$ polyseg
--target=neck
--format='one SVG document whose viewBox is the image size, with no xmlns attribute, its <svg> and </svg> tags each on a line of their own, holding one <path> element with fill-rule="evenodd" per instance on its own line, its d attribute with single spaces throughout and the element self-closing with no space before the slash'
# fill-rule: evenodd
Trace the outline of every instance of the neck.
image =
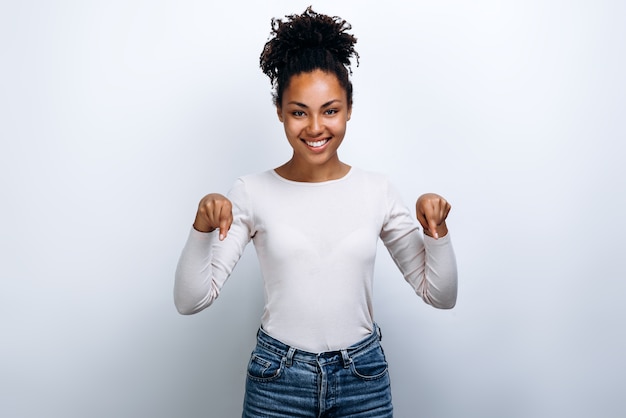
<svg viewBox="0 0 626 418">
<path fill-rule="evenodd" d="M 339 179 L 343 177 L 349 172 L 351 167 L 337 159 L 334 163 L 328 163 L 322 166 L 305 166 L 298 164 L 293 158 L 275 170 L 280 176 L 292 181 L 303 182 L 321 182 Z"/>
</svg>

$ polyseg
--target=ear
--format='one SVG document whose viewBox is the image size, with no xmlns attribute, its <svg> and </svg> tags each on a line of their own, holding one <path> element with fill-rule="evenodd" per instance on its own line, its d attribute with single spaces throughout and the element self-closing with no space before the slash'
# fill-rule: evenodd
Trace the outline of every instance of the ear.
<svg viewBox="0 0 626 418">
<path fill-rule="evenodd" d="M 276 106 L 276 110 L 278 118 L 281 123 L 283 122 L 283 118 L 282 109 L 280 106 Z"/>
<path fill-rule="evenodd" d="M 352 110 L 352 106 L 349 106 L 347 113 L 347 119 L 345 120 L 349 121 L 351 117 Z"/>
</svg>

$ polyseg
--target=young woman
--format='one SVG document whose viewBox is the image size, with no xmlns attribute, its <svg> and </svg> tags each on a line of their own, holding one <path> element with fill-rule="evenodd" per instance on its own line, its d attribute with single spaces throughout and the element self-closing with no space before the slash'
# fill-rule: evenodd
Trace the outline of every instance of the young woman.
<svg viewBox="0 0 626 418">
<path fill-rule="evenodd" d="M 213 303 L 250 240 L 254 242 L 264 280 L 265 304 L 255 348 L 249 361 L 243 417 L 392 417 L 392 405 L 387 365 L 380 343 L 380 332 L 374 321 L 372 307 L 372 281 L 378 238 L 383 241 L 401 272 L 425 302 L 437 308 L 453 308 L 457 297 L 457 276 L 455 258 L 445 221 L 451 205 L 436 194 L 424 194 L 416 201 L 416 221 L 384 176 L 349 166 L 337 156 L 352 112 L 352 87 L 349 77 L 351 58 L 358 56 L 354 49 L 356 38 L 347 32 L 352 27 L 342 19 L 319 14 L 309 8 L 303 14 L 272 21 L 272 35 L 261 55 L 261 67 L 272 82 L 277 113 L 293 151 L 291 159 L 276 169 L 238 178 L 227 197 L 213 192 L 202 199 L 177 268 L 174 293 L 176 306 L 181 314 L 194 314 Z M 423 226 L 423 237 L 417 221 Z"/>
</svg>

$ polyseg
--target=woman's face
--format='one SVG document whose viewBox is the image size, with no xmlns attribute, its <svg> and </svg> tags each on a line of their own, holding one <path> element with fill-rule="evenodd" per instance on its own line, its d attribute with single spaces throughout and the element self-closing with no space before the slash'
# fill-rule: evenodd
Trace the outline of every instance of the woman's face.
<svg viewBox="0 0 626 418">
<path fill-rule="evenodd" d="M 345 135 L 347 123 L 351 114 L 351 109 L 347 101 L 347 95 L 334 74 L 315 69 L 314 72 L 297 74 L 291 78 L 288 86 L 283 93 L 282 102 L 277 108 L 278 117 L 283 124 L 287 138 L 294 151 L 292 161 L 312 168 L 316 166 L 326 166 L 330 164 L 339 163 L 337 151 Z"/>
</svg>

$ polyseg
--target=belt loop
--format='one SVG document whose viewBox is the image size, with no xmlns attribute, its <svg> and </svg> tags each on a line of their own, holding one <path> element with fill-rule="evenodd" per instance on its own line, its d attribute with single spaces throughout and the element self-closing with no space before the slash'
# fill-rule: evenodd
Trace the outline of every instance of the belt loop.
<svg viewBox="0 0 626 418">
<path fill-rule="evenodd" d="M 346 349 L 340 350 L 342 358 L 344 367 L 344 368 L 348 368 L 350 365 L 352 361 L 348 354 Z"/>
<path fill-rule="evenodd" d="M 382 341 L 382 331 L 380 327 L 379 328 L 378 324 L 375 324 L 376 330 L 378 335 L 379 341 Z"/>
<path fill-rule="evenodd" d="M 296 349 L 290 346 L 286 356 L 286 367 L 291 367 L 294 354 L 295 354 Z"/>
</svg>

